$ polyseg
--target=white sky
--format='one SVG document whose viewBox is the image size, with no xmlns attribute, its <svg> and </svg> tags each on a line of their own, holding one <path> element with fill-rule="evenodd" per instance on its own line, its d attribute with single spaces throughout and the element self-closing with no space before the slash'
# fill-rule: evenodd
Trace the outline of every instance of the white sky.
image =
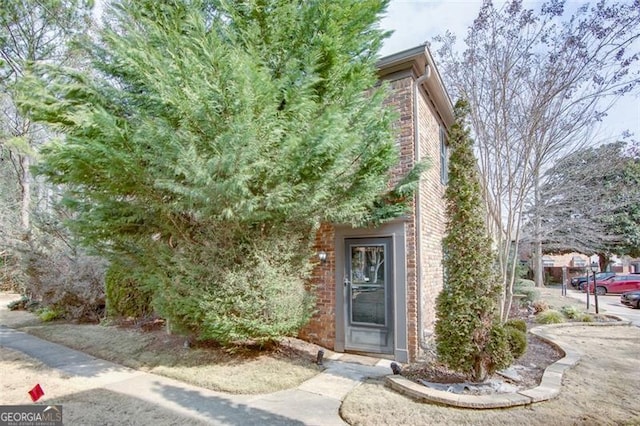
<svg viewBox="0 0 640 426">
<path fill-rule="evenodd" d="M 464 38 L 468 28 L 476 17 L 482 3 L 482 0 L 391 0 L 387 13 L 381 24 L 382 29 L 395 31 L 391 37 L 387 39 L 380 54 L 384 56 L 414 47 L 427 41 L 431 42 L 434 36 L 441 34 L 448 30 L 455 34 L 459 40 Z M 611 142 L 619 137 L 625 129 L 634 133 L 634 139 L 640 140 L 640 94 L 638 89 L 635 95 L 628 94 L 617 102 L 603 121 L 592 143 Z M 567 9 L 577 7 L 588 1 L 567 0 Z M 525 1 L 525 7 L 539 9 L 540 1 Z M 496 6 L 502 4 L 504 0 L 493 0 Z"/>
</svg>

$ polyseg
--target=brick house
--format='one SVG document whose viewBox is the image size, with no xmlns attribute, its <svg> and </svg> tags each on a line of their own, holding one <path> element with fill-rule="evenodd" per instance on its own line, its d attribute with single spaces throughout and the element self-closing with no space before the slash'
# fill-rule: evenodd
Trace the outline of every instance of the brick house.
<svg viewBox="0 0 640 426">
<path fill-rule="evenodd" d="M 544 272 L 545 284 L 560 283 L 566 278 L 568 282 L 572 277 L 583 276 L 591 270 L 590 265 L 594 262 L 599 264 L 599 259 L 597 255 L 586 255 L 575 252 L 564 254 L 547 254 L 543 255 L 542 260 Z M 609 264 L 605 266 L 604 271 L 612 272 L 620 274 L 636 273 L 640 271 L 640 259 L 636 259 L 625 256 L 620 257 L 613 255 L 610 260 Z M 525 264 L 531 263 L 531 254 L 524 248 L 521 253 L 521 261 Z"/>
<path fill-rule="evenodd" d="M 378 64 L 380 79 L 389 82 L 392 92 L 388 102 L 398 110 L 398 142 L 401 158 L 394 175 L 399 176 L 407 173 L 417 161 L 428 159 L 431 165 L 421 180 L 411 213 L 374 229 L 360 229 L 334 224 L 323 224 L 317 234 L 315 248 L 325 259 L 316 266 L 312 280 L 316 293 L 317 313 L 301 333 L 299 337 L 339 352 L 355 352 L 377 354 L 403 362 L 415 360 L 420 352 L 422 343 L 433 333 L 435 322 L 435 298 L 442 288 L 443 276 L 441 240 L 445 231 L 445 209 L 443 196 L 447 180 L 447 159 L 446 132 L 454 120 L 452 105 L 427 45 L 417 47 L 382 58 Z"/>
</svg>

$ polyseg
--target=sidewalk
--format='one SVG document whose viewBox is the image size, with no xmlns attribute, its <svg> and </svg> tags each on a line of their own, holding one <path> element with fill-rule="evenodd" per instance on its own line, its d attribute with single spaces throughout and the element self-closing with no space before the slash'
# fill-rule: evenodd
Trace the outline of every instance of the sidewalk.
<svg viewBox="0 0 640 426">
<path fill-rule="evenodd" d="M 135 397 L 188 417 L 214 425 L 245 425 L 254 424 L 279 425 L 345 425 L 339 414 L 341 402 L 348 392 L 361 383 L 366 377 L 385 376 L 391 373 L 389 361 L 351 355 L 335 354 L 333 359 L 325 359 L 326 370 L 295 388 L 263 395 L 231 395 L 194 386 L 169 378 L 124 367 L 54 343 L 49 342 L 0 324 L 0 346 L 22 352 L 35 359 L 70 376 L 90 378 L 96 389 L 102 389 Z"/>
</svg>

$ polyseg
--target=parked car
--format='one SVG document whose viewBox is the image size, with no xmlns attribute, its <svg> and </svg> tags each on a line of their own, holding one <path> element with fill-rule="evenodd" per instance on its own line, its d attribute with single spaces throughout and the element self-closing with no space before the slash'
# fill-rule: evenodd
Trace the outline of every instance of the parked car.
<svg viewBox="0 0 640 426">
<path fill-rule="evenodd" d="M 635 291 L 626 292 L 622 294 L 620 300 L 622 304 L 629 306 L 636 309 L 640 309 L 640 290 L 633 290 Z"/>
<path fill-rule="evenodd" d="M 587 276 L 579 276 L 571 279 L 571 285 L 583 291 L 587 281 Z M 613 272 L 600 272 L 596 274 L 596 281 L 605 279 L 617 275 Z M 589 282 L 593 282 L 593 274 L 589 274 Z"/>
<path fill-rule="evenodd" d="M 582 283 L 584 283 L 586 281 L 586 277 L 584 276 L 579 276 L 571 278 L 570 283 L 573 287 L 579 288 L 579 284 Z"/>
<path fill-rule="evenodd" d="M 603 295 L 609 293 L 623 293 L 635 290 L 640 290 L 640 275 L 617 275 L 601 280 L 596 280 L 596 291 L 598 295 Z M 592 281 L 589 284 L 589 291 L 592 292 L 594 287 Z"/>
</svg>

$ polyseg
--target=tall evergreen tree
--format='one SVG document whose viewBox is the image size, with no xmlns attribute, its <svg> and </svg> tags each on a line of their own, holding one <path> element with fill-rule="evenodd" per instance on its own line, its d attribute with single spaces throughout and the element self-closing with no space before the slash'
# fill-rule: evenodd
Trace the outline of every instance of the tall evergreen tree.
<svg viewBox="0 0 640 426">
<path fill-rule="evenodd" d="M 79 213 L 72 227 L 87 243 L 112 256 L 127 256 L 129 264 L 138 264 L 141 278 L 153 290 L 155 307 L 175 325 L 204 338 L 225 342 L 247 338 L 264 340 L 296 332 L 309 316 L 311 307 L 304 283 L 310 269 L 310 246 L 320 221 L 359 223 L 378 216 L 373 211 L 388 190 L 389 171 L 397 161 L 391 124 L 394 116 L 384 105 L 385 87 L 376 88 L 376 54 L 385 35 L 375 26 L 388 1 L 381 0 L 301 1 L 258 0 L 245 2 L 218 0 L 125 0 L 110 6 L 98 42 L 85 41 L 85 49 L 92 58 L 93 72 L 89 74 L 69 69 L 41 66 L 39 76 L 26 83 L 22 107 L 66 136 L 46 148 L 40 171 L 55 183 L 68 187 L 67 203 Z"/>
<path fill-rule="evenodd" d="M 447 221 L 446 235 L 443 241 L 445 279 L 443 289 L 436 301 L 437 322 L 435 327 L 437 351 L 440 360 L 453 369 L 469 375 L 476 381 L 482 381 L 495 370 L 506 366 L 512 361 L 505 332 L 500 324 L 498 302 L 501 287 L 495 269 L 495 258 L 485 222 L 485 211 L 472 140 L 465 122 L 468 115 L 468 107 L 465 101 L 457 101 L 455 108 L 456 120 L 449 132 L 450 159 L 449 164 L 449 181 L 445 196 Z"/>
</svg>

